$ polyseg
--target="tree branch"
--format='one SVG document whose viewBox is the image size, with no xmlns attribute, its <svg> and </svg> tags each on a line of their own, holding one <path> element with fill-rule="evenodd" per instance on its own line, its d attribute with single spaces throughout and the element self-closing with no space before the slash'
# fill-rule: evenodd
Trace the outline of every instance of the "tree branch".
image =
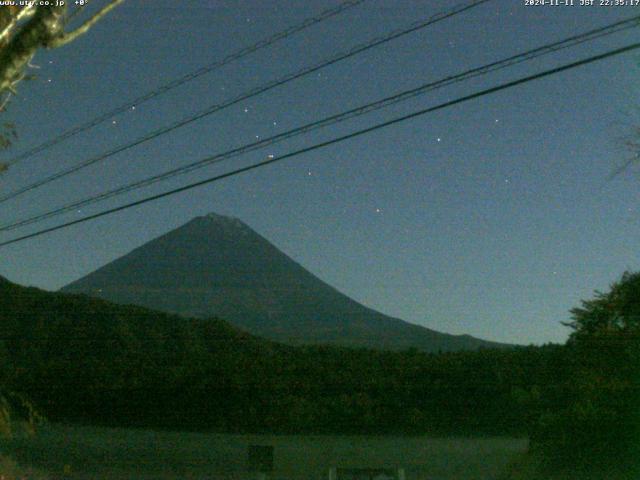
<svg viewBox="0 0 640 480">
<path fill-rule="evenodd" d="M 64 33 L 52 39 L 46 46 L 52 48 L 56 48 L 67 44 L 73 41 L 80 36 L 87 32 L 90 28 L 115 7 L 124 2 L 124 0 L 112 0 L 112 1 L 72 32 Z"/>
<path fill-rule="evenodd" d="M 124 2 L 124 0 L 111 0 L 107 5 L 72 32 L 66 33 L 64 29 L 66 22 L 67 7 L 63 5 L 56 6 L 50 5 L 37 7 L 31 19 L 25 23 L 21 29 L 9 40 L 8 44 L 0 48 L 0 92 L 8 91 L 15 92 L 15 87 L 24 77 L 23 71 L 39 48 L 56 48 L 71 42 L 86 32 L 96 23 L 115 7 Z M 12 30 L 8 27 L 3 28 L 3 33 Z M 15 26 L 13 19 L 8 23 Z"/>
<path fill-rule="evenodd" d="M 64 15 L 67 9 L 62 6 L 37 7 L 34 15 L 0 52 L 0 92 L 7 90 L 15 90 L 15 84 L 20 81 L 24 69 L 39 48 L 48 44 L 52 39 L 64 34 Z"/>
<path fill-rule="evenodd" d="M 34 4 L 30 4 L 23 8 L 14 16 L 0 33 L 0 44 L 7 39 L 11 31 L 21 20 L 26 18 L 34 13 Z"/>
<path fill-rule="evenodd" d="M 7 105 L 12 95 L 12 92 L 8 92 L 0 105 L 0 112 L 4 112 Z M 0 169 L 2 167 L 1 163 L 0 165 Z"/>
</svg>

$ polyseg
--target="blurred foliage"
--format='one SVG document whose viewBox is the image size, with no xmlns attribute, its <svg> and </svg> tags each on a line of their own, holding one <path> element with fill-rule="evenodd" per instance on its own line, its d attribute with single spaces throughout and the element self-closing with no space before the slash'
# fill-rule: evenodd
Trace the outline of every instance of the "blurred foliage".
<svg viewBox="0 0 640 480">
<path fill-rule="evenodd" d="M 32 403 L 25 396 L 18 393 L 11 389 L 7 389 L 5 383 L 0 386 L 0 438 L 11 438 L 17 436 L 30 436 L 35 434 L 37 427 L 45 420 L 34 407 Z"/>
<path fill-rule="evenodd" d="M 567 362 L 563 369 L 567 374 L 561 396 L 547 388 L 544 396 L 547 404 L 534 429 L 532 437 L 533 449 L 543 461 L 543 470 L 551 472 L 570 470 L 578 475 L 617 471 L 628 472 L 630 478 L 638 478 L 640 462 L 640 273 L 625 273 L 619 281 L 613 284 L 608 293 L 596 292 L 593 299 L 583 301 L 581 307 L 572 309 L 572 321 L 567 324 L 573 331 L 567 344 Z"/>
<path fill-rule="evenodd" d="M 16 129 L 15 124 L 10 122 L 6 122 L 2 124 L 0 136 L 0 150 L 3 150 L 9 148 L 17 138 L 17 133 Z"/>
<path fill-rule="evenodd" d="M 24 468 L 16 463 L 14 460 L 6 456 L 0 454 L 0 480 L 45 480 L 50 478 L 42 472 L 29 468 Z"/>
<path fill-rule="evenodd" d="M 14 123 L 8 122 L 4 122 L 0 128 L 0 151 L 5 150 L 12 146 L 17 138 L 17 131 Z M 0 161 L 0 175 L 6 171 L 8 167 L 4 162 Z"/>
</svg>

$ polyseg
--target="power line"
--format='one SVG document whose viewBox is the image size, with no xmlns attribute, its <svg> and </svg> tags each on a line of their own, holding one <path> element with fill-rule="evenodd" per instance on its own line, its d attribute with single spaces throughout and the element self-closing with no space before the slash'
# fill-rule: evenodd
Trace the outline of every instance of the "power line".
<svg viewBox="0 0 640 480">
<path fill-rule="evenodd" d="M 312 26 L 322 22 L 364 2 L 368 0 L 346 0 L 335 7 L 325 10 L 316 16 L 307 18 L 298 24 L 276 33 L 253 44 L 230 54 L 220 60 L 207 65 L 171 81 L 139 97 L 109 111 L 85 123 L 66 131 L 59 135 L 17 156 L 4 164 L 10 166 L 62 142 L 80 133 L 90 129 L 133 107 L 146 102 L 197 78 L 264 48 L 272 45 Z"/>
<path fill-rule="evenodd" d="M 152 140 L 229 107 L 327 67 L 381 45 L 446 19 L 452 17 L 491 0 L 473 0 L 472 2 L 438 13 L 420 21 L 412 23 L 409 27 L 397 30 L 385 35 L 356 46 L 345 52 L 341 52 L 336 55 L 317 64 L 302 69 L 241 94 L 220 104 L 214 104 L 199 112 L 148 133 L 131 142 L 121 145 L 101 154 L 83 161 L 73 166 L 1 196 L 0 203 L 4 202 L 56 180 L 77 172 L 81 170 L 129 149 Z"/>
<path fill-rule="evenodd" d="M 150 177 L 65 205 L 41 214 L 0 226 L 0 231 L 8 231 L 54 217 L 66 212 L 111 198 L 213 164 L 278 143 L 286 139 L 353 118 L 409 99 L 433 90 L 489 73 L 567 48 L 630 28 L 634 28 L 640 26 L 640 15 L 592 30 L 497 61 L 433 82 L 357 107 L 261 140 L 244 145 Z"/>
<path fill-rule="evenodd" d="M 5 246 L 91 220 L 137 206 L 227 178 L 313 151 L 357 137 L 442 109 L 519 85 L 621 54 L 640 48 L 639 42 L 594 56 L 508 82 L 461 97 L 384 122 L 326 141 L 276 157 L 193 183 L 123 205 L 90 215 L 0 243 L 0 247 Z"/>
</svg>

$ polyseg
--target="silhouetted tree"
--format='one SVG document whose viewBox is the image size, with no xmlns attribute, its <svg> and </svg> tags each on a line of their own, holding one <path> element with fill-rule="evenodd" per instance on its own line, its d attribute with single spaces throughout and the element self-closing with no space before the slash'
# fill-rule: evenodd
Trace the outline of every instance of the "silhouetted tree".
<svg viewBox="0 0 640 480">
<path fill-rule="evenodd" d="M 596 292 L 593 299 L 583 301 L 581 306 L 572 310 L 572 321 L 565 324 L 574 330 L 567 343 L 567 362 L 564 367 L 570 374 L 563 389 L 553 388 L 556 396 L 559 390 L 563 395 L 557 396 L 540 420 L 540 425 L 532 441 L 549 469 L 566 468 L 586 474 L 601 470 L 607 471 L 616 470 L 637 474 L 640 453 L 640 273 L 625 273 L 619 281 L 612 284 L 609 293 Z"/>
</svg>

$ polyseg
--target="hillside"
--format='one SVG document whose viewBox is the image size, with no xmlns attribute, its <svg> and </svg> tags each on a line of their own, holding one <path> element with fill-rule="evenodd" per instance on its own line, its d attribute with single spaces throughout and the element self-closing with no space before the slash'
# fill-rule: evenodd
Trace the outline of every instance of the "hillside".
<svg viewBox="0 0 640 480">
<path fill-rule="evenodd" d="M 530 406 L 524 401 L 528 388 L 550 382 L 548 361 L 558 362 L 555 349 L 521 348 L 452 353 L 437 355 L 415 351 L 395 352 L 335 347 L 291 347 L 256 338 L 216 319 L 190 319 L 133 306 L 123 306 L 85 296 L 48 292 L 0 280 L 0 387 L 25 394 L 49 419 L 109 425 L 229 431 L 366 433 L 429 432 L 522 433 Z"/>
<path fill-rule="evenodd" d="M 63 288 L 64 292 L 83 293 L 122 304 L 132 304 L 198 318 L 217 316 L 249 332 L 270 339 L 292 344 L 330 344 L 399 350 L 413 348 L 429 352 L 467 350 L 496 347 L 501 345 L 465 335 L 449 335 L 381 314 L 351 299 L 312 274 L 238 219 L 212 214 L 196 218 L 184 225 L 140 247 Z"/>
</svg>

